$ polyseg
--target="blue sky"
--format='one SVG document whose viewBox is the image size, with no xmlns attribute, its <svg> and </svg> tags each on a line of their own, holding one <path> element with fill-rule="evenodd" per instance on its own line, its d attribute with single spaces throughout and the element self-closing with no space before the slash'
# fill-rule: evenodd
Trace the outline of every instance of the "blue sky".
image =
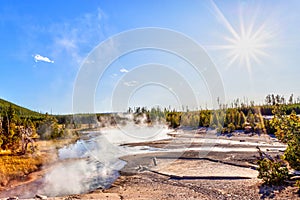
<svg viewBox="0 0 300 200">
<path fill-rule="evenodd" d="M 139 0 L 124 1 L 104 0 L 100 1 L 84 0 L 62 1 L 55 0 L 49 1 L 14 1 L 2 0 L 0 4 L 0 66 L 1 70 L 0 89 L 0 97 L 37 111 L 59 113 L 70 113 L 74 112 L 72 105 L 74 85 L 77 75 L 84 60 L 97 45 L 118 33 L 136 28 L 151 27 L 159 27 L 177 31 L 191 38 L 203 47 L 214 63 L 221 77 L 227 102 L 237 98 L 253 100 L 261 104 L 268 93 L 277 93 L 289 96 L 292 92 L 296 98 L 300 95 L 300 86 L 297 82 L 300 72 L 300 33 L 300 2 L 296 0 L 292 1 L 250 1 L 245 0 L 235 1 L 215 1 L 205 0 L 177 1 L 173 0 L 153 1 Z M 212 101 L 203 79 L 195 77 L 193 71 L 188 64 L 163 52 L 149 50 L 137 52 L 123 56 L 115 62 L 111 64 L 100 79 L 94 97 L 95 111 L 102 112 L 111 111 L 112 92 L 121 79 L 135 67 L 144 64 L 153 62 L 168 65 L 173 70 L 178 71 L 193 88 L 198 98 L 198 107 L 209 106 Z M 170 105 L 177 108 L 181 106 L 168 88 L 160 87 L 156 84 L 145 87 L 136 91 L 128 101 L 128 106 L 166 106 Z M 134 77 L 130 82 L 123 83 L 129 87 L 135 83 Z M 196 105 L 188 105 L 193 109 Z"/>
</svg>

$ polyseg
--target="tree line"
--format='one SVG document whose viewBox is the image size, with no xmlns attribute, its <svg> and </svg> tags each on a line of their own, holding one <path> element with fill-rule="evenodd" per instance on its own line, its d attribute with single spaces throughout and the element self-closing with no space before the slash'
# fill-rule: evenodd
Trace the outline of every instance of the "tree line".
<svg viewBox="0 0 300 200">
<path fill-rule="evenodd" d="M 219 105 L 220 108 L 215 110 L 210 110 L 206 109 L 198 111 L 182 112 L 178 112 L 174 110 L 165 112 L 166 121 L 168 122 L 170 127 L 175 128 L 180 126 L 201 127 L 209 127 L 215 129 L 219 132 L 224 133 L 228 133 L 232 132 L 236 130 L 244 130 L 249 132 L 264 133 L 274 134 L 276 130 L 270 120 L 270 118 L 275 115 L 273 112 L 276 106 L 280 105 L 284 108 L 286 116 L 292 113 L 300 114 L 300 99 L 295 102 L 292 94 L 289 98 L 289 102 L 285 101 L 284 96 L 279 95 L 270 94 L 266 96 L 265 105 L 256 105 L 253 101 L 248 104 L 243 103 L 238 99 L 233 101 L 233 102 L 230 106 L 226 105 Z"/>
<path fill-rule="evenodd" d="M 189 111 L 188 107 L 185 111 L 177 111 L 173 109 L 161 108 L 157 107 L 149 109 L 145 107 L 139 107 L 129 108 L 126 113 L 133 115 L 133 120 L 135 124 L 146 123 L 150 125 L 156 123 L 167 123 L 170 128 L 176 128 L 181 126 L 198 127 L 209 127 L 215 129 L 222 134 L 230 133 L 236 130 L 242 130 L 250 132 L 275 134 L 276 127 L 273 121 L 264 117 L 266 115 L 273 115 L 274 108 L 278 105 L 284 107 L 286 116 L 292 113 L 300 114 L 300 106 L 299 99 L 295 100 L 292 94 L 287 100 L 281 95 L 270 94 L 266 96 L 264 105 L 255 105 L 254 101 L 249 104 L 243 102 L 238 99 L 234 100 L 230 105 L 219 105 L 219 109 L 211 110 L 207 109 L 203 109 L 196 111 Z M 5 150 L 12 150 L 17 151 L 27 145 L 32 146 L 32 140 L 40 139 L 47 140 L 65 137 L 70 135 L 69 129 L 75 129 L 82 128 L 82 125 L 88 125 L 86 128 L 100 127 L 120 125 L 124 125 L 128 122 L 128 117 L 115 113 L 82 114 L 70 115 L 53 115 L 36 113 L 1 100 L 0 103 L 0 149 Z"/>
</svg>

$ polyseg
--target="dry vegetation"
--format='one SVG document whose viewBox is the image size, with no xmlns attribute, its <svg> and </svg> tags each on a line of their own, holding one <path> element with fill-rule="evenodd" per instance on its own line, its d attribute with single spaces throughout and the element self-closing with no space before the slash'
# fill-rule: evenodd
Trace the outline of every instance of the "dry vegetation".
<svg viewBox="0 0 300 200">
<path fill-rule="evenodd" d="M 57 155 L 57 149 L 61 148 L 66 145 L 72 143 L 78 139 L 75 136 L 74 138 L 49 141 L 38 141 L 36 144 L 38 148 L 37 152 L 32 154 L 20 155 L 15 155 L 8 151 L 0 151 L 0 188 L 8 185 L 12 181 L 26 181 L 28 177 L 26 176 L 31 173 L 40 170 L 42 166 L 48 165 L 56 161 Z"/>
<path fill-rule="evenodd" d="M 10 181 L 16 179 L 25 179 L 28 174 L 37 170 L 41 167 L 44 162 L 43 156 L 37 155 L 20 156 L 14 155 L 1 155 L 0 158 L 0 185 L 2 186 L 6 186 L 9 182 Z"/>
</svg>

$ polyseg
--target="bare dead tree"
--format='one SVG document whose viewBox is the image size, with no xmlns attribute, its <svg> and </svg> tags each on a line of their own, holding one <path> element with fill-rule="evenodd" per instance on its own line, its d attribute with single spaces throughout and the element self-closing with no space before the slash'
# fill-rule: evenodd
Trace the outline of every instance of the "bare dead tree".
<svg viewBox="0 0 300 200">
<path fill-rule="evenodd" d="M 270 155 L 262 151 L 261 150 L 259 146 L 256 146 L 257 150 L 258 148 L 258 154 L 259 152 L 260 159 L 262 159 L 266 158 L 272 161 L 274 161 L 274 158 Z"/>
<path fill-rule="evenodd" d="M 32 136 L 33 130 L 32 132 L 32 128 L 27 128 L 21 127 L 20 130 L 22 138 L 22 154 L 25 154 L 29 143 L 31 144 L 31 150 L 34 151 L 35 149 L 34 145 L 34 141 L 31 136 Z"/>
</svg>

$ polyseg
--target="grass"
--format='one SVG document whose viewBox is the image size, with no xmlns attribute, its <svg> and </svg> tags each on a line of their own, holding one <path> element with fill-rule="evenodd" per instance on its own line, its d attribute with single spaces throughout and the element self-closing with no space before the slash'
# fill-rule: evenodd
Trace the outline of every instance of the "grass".
<svg viewBox="0 0 300 200">
<path fill-rule="evenodd" d="M 27 175 L 31 173 L 40 170 L 41 166 L 53 163 L 57 160 L 57 150 L 63 147 L 63 146 L 75 143 L 78 138 L 74 130 L 74 134 L 72 131 L 72 137 L 68 138 L 53 140 L 43 140 L 35 142 L 35 144 L 37 147 L 37 151 L 31 154 L 28 151 L 26 155 L 15 155 L 10 150 L 6 151 L 0 150 L 0 186 L 4 187 L 8 185 L 10 181 L 14 180 L 19 181 L 26 180 Z"/>
<path fill-rule="evenodd" d="M 5 186 L 9 183 L 9 181 L 17 179 L 17 180 L 21 179 L 25 176 L 30 173 L 38 170 L 40 166 L 44 163 L 44 160 L 42 156 L 24 155 L 26 156 L 8 155 L 0 155 L 0 185 Z"/>
</svg>

